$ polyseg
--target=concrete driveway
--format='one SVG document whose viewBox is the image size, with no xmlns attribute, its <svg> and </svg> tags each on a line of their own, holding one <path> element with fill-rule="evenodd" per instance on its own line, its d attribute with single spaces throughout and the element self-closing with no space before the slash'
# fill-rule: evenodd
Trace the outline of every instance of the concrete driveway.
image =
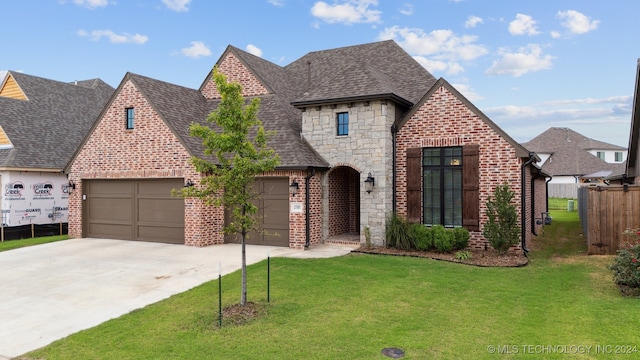
<svg viewBox="0 0 640 360">
<path fill-rule="evenodd" d="M 18 356 L 84 329 L 90 328 L 108 320 L 187 290 L 217 277 L 221 267 L 222 276 L 241 268 L 241 246 L 234 244 L 218 245 L 200 248 L 169 244 L 101 239 L 72 239 L 63 241 L 8 251 L 0 253 L 0 359 Z M 318 245 L 305 251 L 285 248 L 247 245 L 247 263 L 252 264 L 270 257 L 292 257 L 303 258 L 340 256 L 349 253 L 353 248 L 337 245 Z"/>
</svg>

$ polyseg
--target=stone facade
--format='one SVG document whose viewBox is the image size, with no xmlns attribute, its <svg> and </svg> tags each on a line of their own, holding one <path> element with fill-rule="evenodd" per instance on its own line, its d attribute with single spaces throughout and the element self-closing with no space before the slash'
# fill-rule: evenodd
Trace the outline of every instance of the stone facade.
<svg viewBox="0 0 640 360">
<path fill-rule="evenodd" d="M 364 226 L 369 227 L 375 245 L 383 245 L 385 221 L 392 208 L 392 141 L 390 129 L 396 117 L 395 104 L 389 101 L 374 101 L 307 107 L 302 114 L 302 135 L 317 152 L 329 163 L 332 170 L 339 167 L 348 167 L 359 173 L 358 188 L 360 201 L 358 206 L 360 223 L 356 232 L 360 234 L 360 241 L 364 242 Z M 323 235 L 325 239 L 339 231 L 331 227 L 330 199 L 332 186 L 328 172 L 323 178 L 323 188 L 328 190 L 323 192 L 323 209 L 327 215 L 323 222 Z M 337 136 L 337 113 L 349 113 L 349 130 L 346 136 Z M 375 178 L 375 185 L 371 193 L 367 193 L 363 184 L 369 173 Z M 354 225 L 346 225 L 343 230 L 348 229 L 351 233 Z"/>
</svg>

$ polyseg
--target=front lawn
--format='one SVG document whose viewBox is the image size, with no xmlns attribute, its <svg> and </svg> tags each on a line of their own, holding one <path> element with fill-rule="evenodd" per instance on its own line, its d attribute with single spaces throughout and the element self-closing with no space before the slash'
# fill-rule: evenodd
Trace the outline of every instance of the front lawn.
<svg viewBox="0 0 640 360">
<path fill-rule="evenodd" d="M 0 252 L 14 249 L 24 247 L 42 244 L 57 241 L 64 240 L 68 239 L 68 235 L 58 235 L 54 236 L 50 236 L 33 238 L 13 240 L 6 240 L 0 243 Z"/>
<path fill-rule="evenodd" d="M 271 303 L 266 303 L 266 261 L 250 266 L 248 299 L 266 305 L 266 314 L 242 326 L 225 325 L 217 330 L 217 281 L 213 281 L 181 294 L 61 340 L 24 357 L 30 359 L 385 359 L 380 350 L 397 346 L 406 352 L 404 359 L 493 359 L 497 358 L 564 359 L 615 358 L 615 351 L 636 352 L 618 357 L 638 358 L 640 311 L 638 299 L 621 297 L 606 266 L 612 257 L 587 257 L 582 247 L 576 213 L 552 212 L 554 222 L 536 240 L 529 265 L 521 268 L 485 268 L 420 258 L 359 254 L 329 259 L 271 259 Z M 228 305 L 239 302 L 240 273 L 236 272 L 223 278 L 223 302 Z"/>
</svg>

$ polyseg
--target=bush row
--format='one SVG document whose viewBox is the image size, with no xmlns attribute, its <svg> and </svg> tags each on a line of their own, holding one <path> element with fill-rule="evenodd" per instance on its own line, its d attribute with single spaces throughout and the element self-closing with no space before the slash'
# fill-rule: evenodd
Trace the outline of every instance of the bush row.
<svg viewBox="0 0 640 360">
<path fill-rule="evenodd" d="M 446 228 L 441 225 L 437 225 L 430 227 L 420 224 L 410 224 L 402 218 L 394 214 L 387 219 L 386 234 L 386 246 L 403 250 L 416 250 L 423 251 L 436 250 L 440 252 L 450 252 L 467 248 L 470 235 L 467 229 L 461 228 Z"/>
</svg>

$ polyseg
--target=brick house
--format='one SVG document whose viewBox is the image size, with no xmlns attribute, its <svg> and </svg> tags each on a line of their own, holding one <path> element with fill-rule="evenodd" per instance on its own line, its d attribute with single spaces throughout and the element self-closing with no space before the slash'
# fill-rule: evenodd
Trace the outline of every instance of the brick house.
<svg viewBox="0 0 640 360">
<path fill-rule="evenodd" d="M 471 247 L 480 248 L 486 246 L 480 230 L 486 220 L 484 203 L 497 184 L 507 181 L 516 193 L 523 224 L 522 239 L 529 240 L 537 231 L 536 218 L 546 210 L 545 174 L 534 164 L 539 158 L 514 141 L 443 79 L 437 80 L 392 40 L 309 53 L 283 68 L 230 45 L 215 65 L 232 81 L 242 84 L 244 97 L 261 97 L 259 116 L 266 129 L 278 132 L 269 142 L 283 160 L 279 168 L 256 179 L 255 187 L 263 194 L 260 205 L 264 215 L 262 225 L 268 234 L 252 234 L 249 243 L 301 248 L 325 242 L 364 242 L 364 228 L 369 228 L 374 244 L 383 245 L 386 216 L 394 211 L 416 222 L 466 227 L 472 232 Z M 195 172 L 188 159 L 192 156 L 204 157 L 204 150 L 198 139 L 188 136 L 190 122 L 203 122 L 221 100 L 209 73 L 198 90 L 190 89 L 129 73 L 122 81 L 66 170 L 79 189 L 70 195 L 69 232 L 74 237 L 105 237 L 152 241 L 165 241 L 201 246 L 235 240 L 224 237 L 220 230 L 225 220 L 224 210 L 205 205 L 196 199 L 180 199 L 168 195 L 172 188 L 199 183 L 202 175 Z M 434 185 L 435 178 L 446 178 L 441 188 Z M 289 194 L 292 186 L 297 192 Z"/>
</svg>

